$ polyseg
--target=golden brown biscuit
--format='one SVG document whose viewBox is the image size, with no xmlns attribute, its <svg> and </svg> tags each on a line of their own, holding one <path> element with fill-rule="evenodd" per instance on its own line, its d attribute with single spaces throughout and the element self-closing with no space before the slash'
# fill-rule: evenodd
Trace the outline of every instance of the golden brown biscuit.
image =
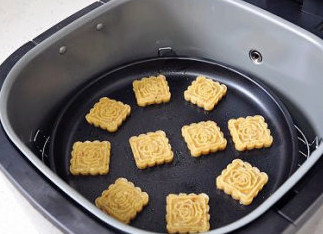
<svg viewBox="0 0 323 234">
<path fill-rule="evenodd" d="M 240 151 L 249 150 L 256 148 L 270 147 L 273 142 L 273 138 L 267 124 L 262 116 L 258 115 L 254 116 L 249 116 L 245 118 L 230 119 L 228 123 L 228 127 L 234 143 L 236 149 Z"/>
<path fill-rule="evenodd" d="M 227 142 L 223 134 L 220 129 L 215 122 L 211 121 L 207 121 L 205 122 L 203 121 L 198 123 L 194 123 L 190 125 L 182 126 L 182 134 L 189 149 L 193 157 L 197 157 L 203 155 L 216 152 L 220 150 L 224 150 L 226 148 Z"/>
<path fill-rule="evenodd" d="M 126 118 L 126 117 L 130 115 L 131 110 L 130 106 L 119 101 L 114 100 L 106 97 L 103 97 L 97 102 L 86 116 L 86 118 L 87 122 L 110 132 L 115 132 L 122 123 Z"/>
<path fill-rule="evenodd" d="M 106 141 L 92 141 L 94 142 L 88 141 L 84 142 L 75 142 L 73 145 L 73 149 L 71 154 L 72 156 L 70 162 L 71 163 L 70 168 L 70 172 L 74 175 L 95 175 L 99 174 L 101 175 L 109 173 L 110 151 L 111 147 L 110 142 Z"/>
<path fill-rule="evenodd" d="M 158 75 L 157 77 L 153 76 L 149 77 L 150 78 L 145 77 L 140 80 L 135 80 L 133 83 L 133 91 L 134 91 L 138 106 L 144 107 L 148 105 L 155 104 L 165 103 L 170 101 L 171 95 L 166 77 L 162 75 Z"/>
<path fill-rule="evenodd" d="M 189 101 L 194 104 L 198 105 L 199 107 L 203 108 L 208 111 L 213 110 L 215 106 L 225 95 L 227 91 L 227 87 L 223 84 L 216 82 L 211 79 L 206 79 L 206 77 L 202 76 L 198 76 L 195 81 L 192 82 L 192 83 L 184 93 L 184 96 L 185 100 Z"/>
<path fill-rule="evenodd" d="M 127 224 L 136 217 L 137 213 L 141 212 L 144 206 L 148 205 L 149 197 L 147 193 L 142 191 L 139 187 L 135 187 L 133 183 L 124 178 L 118 178 L 114 184 L 110 185 L 108 189 L 103 191 L 101 196 L 96 199 L 95 202 L 96 206 L 102 210 L 106 213 L 119 220 Z"/>
<path fill-rule="evenodd" d="M 143 169 L 157 165 L 170 162 L 173 160 L 173 153 L 167 137 L 166 136 L 165 132 L 160 130 L 155 132 L 150 132 L 146 134 L 142 134 L 138 136 L 134 136 L 129 139 L 129 141 L 134 157 L 136 164 L 139 169 Z"/>
<path fill-rule="evenodd" d="M 209 198 L 207 194 L 202 193 L 198 195 L 192 193 L 188 194 L 180 193 L 179 195 L 169 194 L 166 199 L 166 212 L 167 231 L 170 233 L 190 233 L 205 232 L 209 230 L 210 226 L 209 222 L 210 218 L 208 201 L 209 203 Z"/>
<path fill-rule="evenodd" d="M 225 193 L 232 196 L 234 199 L 239 200 L 242 205 L 248 205 L 252 203 L 253 199 L 257 196 L 259 192 L 268 181 L 268 177 L 266 173 L 260 172 L 258 168 L 250 166 L 252 165 L 239 159 L 236 159 L 223 170 L 220 176 L 217 177 L 216 181 L 216 185 L 218 189 L 224 190 Z"/>
</svg>

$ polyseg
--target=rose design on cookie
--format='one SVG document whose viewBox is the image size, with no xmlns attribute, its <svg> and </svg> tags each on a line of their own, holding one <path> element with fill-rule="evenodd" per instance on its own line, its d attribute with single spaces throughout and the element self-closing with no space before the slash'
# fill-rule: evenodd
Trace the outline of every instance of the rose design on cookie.
<svg viewBox="0 0 323 234">
<path fill-rule="evenodd" d="M 216 182 L 216 186 L 235 199 L 240 201 L 241 204 L 248 205 L 252 203 L 253 199 L 257 196 L 259 192 L 268 181 L 268 177 L 266 173 L 260 172 L 258 168 L 250 166 L 252 165 L 239 159 L 236 159 L 223 170 L 220 176 L 217 177 Z"/>
<path fill-rule="evenodd" d="M 139 80 L 135 80 L 133 83 L 133 91 L 134 91 L 138 106 L 144 107 L 148 105 L 155 104 L 165 103 L 170 101 L 171 95 L 166 77 L 163 75 L 158 75 L 157 77 L 153 76 L 149 77 L 145 77 Z"/>
<path fill-rule="evenodd" d="M 113 121 L 119 117 L 121 111 L 119 107 L 121 105 L 115 102 L 112 103 L 104 102 L 100 105 L 99 105 L 97 109 L 94 109 L 93 113 L 92 113 L 95 118 L 101 119 L 105 121 Z"/>
<path fill-rule="evenodd" d="M 81 156 L 77 158 L 77 163 L 78 161 L 79 165 L 85 166 L 89 165 L 96 166 L 100 165 L 100 163 L 104 158 L 104 149 L 103 149 L 100 147 L 95 147 L 95 145 L 91 145 L 89 144 L 84 147 L 83 147 L 81 151 L 76 150 L 76 154 L 78 154 Z"/>
<path fill-rule="evenodd" d="M 130 106 L 119 101 L 114 100 L 106 97 L 103 97 L 97 102 L 86 116 L 86 119 L 89 123 L 106 130 L 110 132 L 115 132 L 122 123 L 126 118 L 126 117 L 130 115 L 131 110 Z"/>
<path fill-rule="evenodd" d="M 141 134 L 138 136 L 134 136 L 129 139 L 129 141 L 134 157 L 136 164 L 139 169 L 143 169 L 157 165 L 170 162 L 173 160 L 173 153 L 167 137 L 166 136 L 165 132 L 159 130 L 155 132 L 150 132 L 146 134 Z"/>
<path fill-rule="evenodd" d="M 140 94 L 141 92 L 142 97 L 146 97 L 153 96 L 158 97 L 158 95 L 162 94 L 162 87 L 161 83 L 152 79 L 150 80 L 148 80 L 148 82 L 141 86 L 139 90 Z"/>
<path fill-rule="evenodd" d="M 245 118 L 230 119 L 228 123 L 228 127 L 234 143 L 236 149 L 240 151 L 249 150 L 256 148 L 269 147 L 273 144 L 273 137 L 271 136 L 271 132 L 268 128 L 268 124 L 264 121 L 266 120 L 261 116 L 257 115 L 255 116 L 249 116 Z"/>
<path fill-rule="evenodd" d="M 166 150 L 168 146 L 166 146 L 164 141 L 160 138 L 150 138 L 149 140 L 145 139 L 141 139 L 138 143 L 139 146 L 138 149 L 140 153 L 140 157 L 143 159 L 146 159 L 159 157 L 165 153 L 165 148 Z"/>
<path fill-rule="evenodd" d="M 210 82 L 202 82 L 204 83 L 199 83 L 195 86 L 192 87 L 192 90 L 191 90 L 194 95 L 199 96 L 203 98 L 207 101 L 210 97 L 212 97 L 216 95 L 218 91 L 218 87 L 214 85 Z"/>
<path fill-rule="evenodd" d="M 174 213 L 173 215 L 176 216 L 178 222 L 179 222 L 184 225 L 185 225 L 189 224 L 194 225 L 198 223 L 202 217 L 203 213 L 202 212 L 202 208 L 200 203 L 194 203 L 192 200 L 188 199 L 187 200 L 183 200 L 178 202 L 175 206 Z"/>
<path fill-rule="evenodd" d="M 264 130 L 260 122 L 253 120 L 249 120 L 251 121 L 244 121 L 237 124 L 237 127 L 240 140 L 245 142 L 249 141 L 258 140 L 262 138 L 264 134 Z"/>
<path fill-rule="evenodd" d="M 148 194 L 146 192 L 142 192 L 139 187 L 135 187 L 133 183 L 124 178 L 118 178 L 114 184 L 110 185 L 108 189 L 104 191 L 101 196 L 97 198 L 95 202 L 98 207 L 108 214 L 112 216 L 125 223 L 129 223 L 137 214 L 139 212 L 148 204 L 149 198 Z"/>
<path fill-rule="evenodd" d="M 167 203 L 166 207 L 167 215 L 166 213 L 167 229 L 169 233 L 181 232 L 179 233 L 194 232 L 199 232 L 208 231 L 210 226 L 209 223 L 210 215 L 208 214 L 209 210 L 209 206 L 208 203 L 209 199 L 208 195 L 203 193 L 198 195 L 194 194 L 184 194 L 182 193 L 178 195 L 173 194 L 167 195 Z"/>
<path fill-rule="evenodd" d="M 110 142 L 106 141 L 101 142 L 97 141 L 92 142 L 88 141 L 84 142 L 78 142 L 74 143 L 73 147 L 70 170 L 72 174 L 76 175 L 80 174 L 85 175 L 107 174 L 109 170 L 110 149 L 111 147 Z"/>
<path fill-rule="evenodd" d="M 184 93 L 184 96 L 185 100 L 189 101 L 194 104 L 197 104 L 198 106 L 203 108 L 208 111 L 213 110 L 214 106 L 221 100 L 226 93 L 228 88 L 224 85 L 210 79 L 207 79 L 203 76 L 198 76 L 195 81 L 192 82 L 192 83 Z"/>
<path fill-rule="evenodd" d="M 190 124 L 182 127 L 182 135 L 193 157 L 197 157 L 208 154 L 212 152 L 216 152 L 220 150 L 224 150 L 226 148 L 227 142 L 222 132 L 215 122 L 211 121 L 205 121 L 207 122 L 202 121 L 202 122 Z"/>
<path fill-rule="evenodd" d="M 253 170 L 248 170 L 243 166 L 241 167 L 235 168 L 231 170 L 229 175 L 228 178 L 227 176 L 225 181 L 229 184 L 236 188 L 240 191 L 246 193 L 247 193 L 254 187 L 257 182 L 257 175 L 255 171 Z"/>
<path fill-rule="evenodd" d="M 196 142 L 200 146 L 208 144 L 211 142 L 216 142 L 217 138 L 217 132 L 213 131 L 215 130 L 207 126 L 206 126 L 202 129 L 197 129 L 195 133 L 192 137 L 195 143 Z"/>
<path fill-rule="evenodd" d="M 110 208 L 110 213 L 117 215 L 115 216 L 121 217 L 128 213 L 130 213 L 137 205 L 133 198 L 133 188 L 127 186 L 123 186 L 119 185 L 121 186 L 114 186 L 111 188 L 109 197 L 107 197 L 107 201 L 106 202 L 107 204 Z"/>
</svg>

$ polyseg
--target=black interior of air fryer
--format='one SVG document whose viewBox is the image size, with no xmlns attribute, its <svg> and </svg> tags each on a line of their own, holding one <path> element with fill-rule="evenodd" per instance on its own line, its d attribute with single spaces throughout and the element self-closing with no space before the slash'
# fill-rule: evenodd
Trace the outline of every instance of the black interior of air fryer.
<svg viewBox="0 0 323 234">
<path fill-rule="evenodd" d="M 290 115 L 285 107 L 273 93 L 256 79 L 242 75 L 229 68 L 213 62 L 196 59 L 182 58 L 159 58 L 136 62 L 116 69 L 94 79 L 65 104 L 60 111 L 52 132 L 49 155 L 49 165 L 62 179 L 92 202 L 111 184 L 119 177 L 125 177 L 150 195 L 149 205 L 130 224 L 148 231 L 166 232 L 165 210 L 166 196 L 171 193 L 207 193 L 210 198 L 211 229 L 217 228 L 242 218 L 256 208 L 280 186 L 296 168 L 298 155 L 297 135 Z M 215 179 L 227 165 L 236 157 L 248 162 L 268 174 L 269 181 L 250 206 L 243 206 L 215 187 Z M 69 171 L 71 149 L 75 141 L 109 140 L 112 146 L 109 174 L 101 176 L 72 176 Z M 129 143 L 129 137 L 157 130 L 165 131 L 172 147 L 175 160 L 171 163 L 141 170 L 136 167 Z M 272 147 L 241 152 L 235 150 L 227 125 L 228 119 L 250 116 L 257 114 L 264 116 L 272 133 L 274 140 Z M 181 134 L 181 127 L 192 123 L 209 120 L 217 122 L 223 132 L 228 144 L 225 150 L 196 158 L 192 157 Z M 130 105 L 132 109 L 130 117 L 123 123 L 116 133 L 111 133 L 88 124 L 85 119 L 85 115 L 94 104 L 103 96 L 118 100 Z M 213 111 L 206 111 L 184 100 L 183 94 L 186 89 L 198 75 L 202 75 L 224 84 L 229 88 L 227 94 Z M 137 106 L 136 101 L 132 88 L 132 81 L 143 77 L 164 74 L 167 78 L 172 96 L 169 103 L 144 107 Z"/>
</svg>

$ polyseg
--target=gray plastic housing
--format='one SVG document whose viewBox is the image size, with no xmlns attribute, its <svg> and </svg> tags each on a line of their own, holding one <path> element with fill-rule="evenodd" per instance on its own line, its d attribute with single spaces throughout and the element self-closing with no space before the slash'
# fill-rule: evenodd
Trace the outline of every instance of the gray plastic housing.
<svg viewBox="0 0 323 234">
<path fill-rule="evenodd" d="M 143 59 L 156 57 L 160 48 L 171 47 L 178 56 L 194 57 L 214 60 L 259 78 L 274 90 L 283 99 L 294 118 L 299 120 L 300 127 L 309 135 L 323 136 L 323 107 L 320 100 L 323 100 L 323 44 L 322 40 L 302 29 L 265 11 L 238 0 L 113 0 L 77 20 L 38 45 L 19 61 L 9 74 L 2 88 L 0 100 L 1 121 L 7 134 L 13 142 L 38 169 L 77 202 L 105 222 L 123 231 L 137 233 L 145 231 L 123 224 L 104 214 L 63 181 L 38 159 L 29 146 L 34 133 L 49 116 L 75 91 L 85 83 L 103 72 L 120 65 Z M 286 193 L 310 168 L 321 156 L 323 152 L 322 144 L 301 167 L 268 199 L 260 206 L 248 215 L 232 224 L 212 230 L 215 234 L 234 230 L 252 221 L 264 212 Z M 254 49 L 260 51 L 264 60 L 259 64 L 253 63 L 249 57 L 249 51 Z M 99 23 L 103 23 L 103 28 L 96 28 Z M 59 48 L 66 46 L 65 52 Z"/>
</svg>

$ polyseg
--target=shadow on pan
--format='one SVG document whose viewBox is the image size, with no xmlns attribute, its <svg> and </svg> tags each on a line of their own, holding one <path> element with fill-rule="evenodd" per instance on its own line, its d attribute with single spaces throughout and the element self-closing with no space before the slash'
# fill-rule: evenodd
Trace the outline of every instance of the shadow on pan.
<svg viewBox="0 0 323 234">
<path fill-rule="evenodd" d="M 288 177 L 295 170 L 298 155 L 297 138 L 292 119 L 284 106 L 268 88 L 245 76 L 221 65 L 212 62 L 194 59 L 182 58 L 159 58 L 137 62 L 117 69 L 102 76 L 81 90 L 65 107 L 60 114 L 52 134 L 49 159 L 51 168 L 64 180 L 81 194 L 92 202 L 111 184 L 119 177 L 124 177 L 133 182 L 149 194 L 150 198 L 149 205 L 132 221 L 130 225 L 146 230 L 158 232 L 166 232 L 166 196 L 171 193 L 207 193 L 210 198 L 211 229 L 217 228 L 235 221 L 246 215 L 256 208 L 276 190 Z M 232 160 L 238 158 L 247 161 L 269 175 L 269 182 L 249 206 L 243 206 L 215 187 L 215 179 Z M 102 176 L 72 176 L 69 171 L 71 149 L 75 141 L 109 140 L 112 144 L 109 174 Z M 136 168 L 129 142 L 129 137 L 156 130 L 162 130 L 166 132 L 174 153 L 174 162 L 142 170 Z M 244 117 L 258 114 L 264 116 L 272 133 L 274 140 L 272 147 L 241 152 L 236 151 L 227 127 L 228 120 L 232 118 Z M 228 142 L 226 150 L 197 158 L 191 157 L 188 148 L 181 135 L 181 127 L 198 121 L 214 120 L 220 127 Z M 130 105 L 132 109 L 130 116 L 114 134 L 88 124 L 85 119 L 86 114 L 94 104 L 103 96 L 118 100 Z M 228 88 L 227 94 L 212 111 L 208 112 L 184 100 L 183 93 L 191 83 L 198 75 L 203 75 L 225 84 Z M 137 106 L 132 87 L 133 80 L 143 77 L 164 74 L 167 78 L 172 96 L 169 103 L 149 106 L 144 108 Z"/>
</svg>

